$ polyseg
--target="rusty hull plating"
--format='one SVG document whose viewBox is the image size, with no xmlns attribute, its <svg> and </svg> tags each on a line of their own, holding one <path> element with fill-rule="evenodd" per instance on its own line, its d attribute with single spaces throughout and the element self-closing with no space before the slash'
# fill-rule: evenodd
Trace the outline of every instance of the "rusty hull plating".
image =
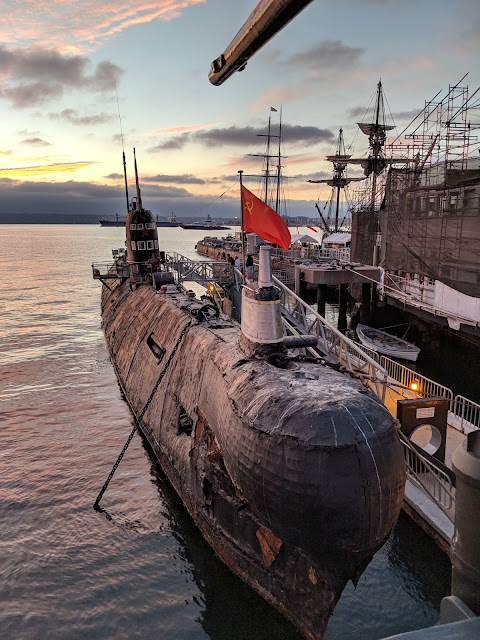
<svg viewBox="0 0 480 640">
<path fill-rule="evenodd" d="M 122 390 L 134 414 L 140 415 L 182 330 L 190 323 L 140 425 L 169 479 L 207 541 L 227 565 L 302 630 L 308 638 L 322 639 L 327 623 L 348 579 L 356 580 L 393 529 L 401 507 L 405 475 L 403 458 L 392 417 L 376 398 L 356 381 L 328 366 L 300 358 L 288 360 L 288 368 L 279 368 L 267 360 L 247 356 L 239 347 L 240 325 L 224 317 L 196 321 L 189 310 L 180 306 L 180 295 L 160 295 L 145 285 L 131 291 L 128 282 L 117 282 L 112 291 L 102 287 L 102 313 L 106 340 Z"/>
</svg>

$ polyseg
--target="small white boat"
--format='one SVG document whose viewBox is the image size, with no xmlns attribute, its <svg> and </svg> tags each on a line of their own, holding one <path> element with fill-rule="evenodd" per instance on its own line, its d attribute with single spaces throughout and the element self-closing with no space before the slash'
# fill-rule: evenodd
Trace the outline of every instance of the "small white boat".
<svg viewBox="0 0 480 640">
<path fill-rule="evenodd" d="M 381 330 L 367 326 L 368 325 L 358 324 L 356 330 L 358 338 L 363 345 L 377 352 L 388 356 L 415 362 L 420 352 L 420 348 L 405 340 Z"/>
</svg>

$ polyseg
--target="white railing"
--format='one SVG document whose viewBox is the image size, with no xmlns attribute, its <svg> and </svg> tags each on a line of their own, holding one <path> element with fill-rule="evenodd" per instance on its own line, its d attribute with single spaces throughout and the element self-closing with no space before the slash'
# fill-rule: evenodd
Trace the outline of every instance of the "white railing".
<svg viewBox="0 0 480 640">
<path fill-rule="evenodd" d="M 408 478 L 423 489 L 452 522 L 454 521 L 454 510 L 455 494 L 451 479 L 445 472 L 436 465 L 422 456 L 403 433 L 398 432 L 404 452 Z"/>
<path fill-rule="evenodd" d="M 113 262 L 93 263 L 92 266 L 93 279 L 115 279 L 128 278 L 132 276 L 136 276 L 141 273 L 150 279 L 152 271 L 152 265 L 147 263 L 128 263 L 123 259 Z"/>
<path fill-rule="evenodd" d="M 346 247 L 337 249 L 331 248 L 323 248 L 316 252 L 316 256 L 320 258 L 330 258 L 335 259 L 346 262 L 350 262 L 350 248 Z"/>
<path fill-rule="evenodd" d="M 463 433 L 467 434 L 472 431 L 480 428 L 480 404 L 470 400 L 460 395 L 455 396 L 451 410 L 450 420 L 453 426 Z"/>
<path fill-rule="evenodd" d="M 358 347 L 363 351 L 372 359 L 377 362 L 379 362 L 379 353 L 362 344 L 358 343 Z"/>
<path fill-rule="evenodd" d="M 286 284 L 293 284 L 295 280 L 293 271 L 291 270 L 272 270 L 272 274 L 279 280 L 283 283 Z"/>
<path fill-rule="evenodd" d="M 397 391 L 400 395 L 405 396 L 407 391 L 409 397 L 438 397 L 447 398 L 451 408 L 453 400 L 453 394 L 450 389 L 423 376 L 403 365 L 384 356 L 381 356 L 380 361 L 381 366 L 387 371 L 389 378 L 399 383 Z"/>
<path fill-rule="evenodd" d="M 339 363 L 356 378 L 373 390 L 380 399 L 385 400 L 388 375 L 384 368 L 377 362 L 366 354 L 359 346 L 348 338 L 327 321 L 279 280 L 273 276 L 273 280 L 279 288 L 281 293 L 282 314 L 285 320 L 290 323 L 305 334 L 316 335 L 318 347 L 331 361 Z"/>
<path fill-rule="evenodd" d="M 316 259 L 333 259 L 345 262 L 350 262 L 350 248 L 346 247 L 337 249 L 333 248 L 318 248 L 313 246 L 309 248 L 304 247 L 300 249 L 288 249 L 286 253 L 282 249 L 272 248 L 271 253 L 272 258 L 281 259 L 285 258 L 293 260 L 296 259 L 308 259 L 313 261 Z"/>
</svg>

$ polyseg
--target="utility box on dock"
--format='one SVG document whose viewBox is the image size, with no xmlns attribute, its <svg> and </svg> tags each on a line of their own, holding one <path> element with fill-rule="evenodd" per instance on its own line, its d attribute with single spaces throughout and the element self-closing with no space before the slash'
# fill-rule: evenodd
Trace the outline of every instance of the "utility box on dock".
<svg viewBox="0 0 480 640">
<path fill-rule="evenodd" d="M 398 400 L 397 405 L 397 417 L 401 424 L 401 432 L 410 439 L 416 429 L 420 439 L 423 434 L 423 440 L 419 442 L 416 438 L 411 441 L 443 464 L 445 460 L 445 449 L 446 443 L 447 421 L 449 402 L 446 398 L 434 397 L 436 398 L 422 398 L 406 400 Z M 421 432 L 420 427 L 426 427 Z"/>
</svg>

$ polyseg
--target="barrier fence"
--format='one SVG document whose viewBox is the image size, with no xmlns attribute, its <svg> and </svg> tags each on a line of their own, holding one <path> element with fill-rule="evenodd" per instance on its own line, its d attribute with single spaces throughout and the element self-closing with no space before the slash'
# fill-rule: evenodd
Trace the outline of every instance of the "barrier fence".
<svg viewBox="0 0 480 640">
<path fill-rule="evenodd" d="M 427 397 L 440 397 L 448 399 L 450 408 L 452 407 L 453 395 L 452 391 L 446 387 L 427 378 L 405 366 L 385 356 L 381 356 L 380 363 L 387 372 L 390 378 L 399 383 L 398 393 L 403 396 L 407 390 L 410 396 Z"/>
<path fill-rule="evenodd" d="M 420 486 L 438 506 L 453 523 L 454 519 L 455 490 L 454 490 L 451 479 L 445 472 L 436 465 L 422 456 L 420 452 L 415 448 L 407 437 L 402 433 L 398 431 L 404 452 L 407 473 L 407 477 L 415 484 Z"/>
<path fill-rule="evenodd" d="M 452 415 L 452 419 L 456 424 L 453 425 L 461 431 L 466 434 L 476 429 L 480 429 L 480 404 L 474 402 L 458 394 L 454 399 L 451 411 Z"/>
</svg>

